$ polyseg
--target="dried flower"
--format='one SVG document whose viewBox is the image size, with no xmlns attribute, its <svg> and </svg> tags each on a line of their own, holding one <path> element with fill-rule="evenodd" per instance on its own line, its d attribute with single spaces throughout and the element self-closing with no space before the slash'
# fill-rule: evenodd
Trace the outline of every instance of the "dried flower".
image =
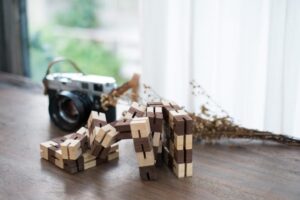
<svg viewBox="0 0 300 200">
<path fill-rule="evenodd" d="M 236 124 L 231 116 L 218 104 L 208 94 L 202 87 L 193 80 L 190 83 L 192 90 L 192 95 L 201 99 L 200 108 L 199 113 L 189 113 L 194 122 L 193 133 L 194 138 L 198 141 L 205 141 L 211 143 L 224 138 L 243 138 L 250 139 L 269 140 L 291 145 L 300 145 L 300 141 L 281 134 L 279 135 L 270 132 L 266 132 L 253 129 L 247 129 Z M 122 99 L 129 104 L 133 101 L 137 101 L 141 104 L 145 104 L 152 101 L 160 101 L 164 99 L 154 91 L 149 85 L 143 84 L 143 92 L 138 95 L 138 79 L 136 75 L 128 82 L 127 82 L 109 94 L 103 95 L 101 99 L 103 107 L 107 109 L 107 106 L 115 106 L 118 101 Z M 132 90 L 131 94 L 127 92 L 131 88 Z"/>
</svg>

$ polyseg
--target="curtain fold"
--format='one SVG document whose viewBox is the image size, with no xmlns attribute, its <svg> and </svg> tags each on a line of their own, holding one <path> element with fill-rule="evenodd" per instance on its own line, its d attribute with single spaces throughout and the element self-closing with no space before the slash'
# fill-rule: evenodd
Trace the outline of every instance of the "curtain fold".
<svg viewBox="0 0 300 200">
<path fill-rule="evenodd" d="M 184 105 L 190 110 L 197 111 L 201 99 L 192 97 L 188 82 L 195 80 L 206 89 L 213 99 L 227 111 L 238 123 L 250 128 L 266 129 L 272 131 L 300 137 L 300 126 L 298 122 L 300 118 L 300 106 L 298 102 L 300 95 L 299 85 L 300 65 L 299 57 L 300 47 L 300 1 L 294 0 L 189 0 L 186 1 L 174 0 L 155 1 L 142 1 L 142 18 L 143 62 L 144 82 L 148 83 L 163 96 L 176 101 Z"/>
</svg>

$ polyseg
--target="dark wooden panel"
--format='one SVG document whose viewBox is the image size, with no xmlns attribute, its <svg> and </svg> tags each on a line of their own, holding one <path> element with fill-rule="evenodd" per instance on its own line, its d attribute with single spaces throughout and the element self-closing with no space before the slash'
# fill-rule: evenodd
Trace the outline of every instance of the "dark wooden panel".
<svg viewBox="0 0 300 200">
<path fill-rule="evenodd" d="M 0 63 L 0 69 L 3 71 L 21 75 L 29 76 L 29 61 L 28 38 L 27 24 L 26 9 L 26 0 L 2 0 L 0 4 L 0 41 L 0 56 L 2 61 Z"/>
<path fill-rule="evenodd" d="M 0 70 L 4 71 L 6 67 L 6 59 L 5 46 L 5 42 L 4 25 L 4 18 L 3 5 L 3 1 L 0 1 Z"/>
<path fill-rule="evenodd" d="M 0 199 L 99 199 L 212 199 L 293 199 L 298 200 L 300 196 L 300 157 L 299 148 L 286 146 L 273 143 L 264 143 L 252 141 L 224 142 L 213 145 L 194 144 L 193 158 L 194 166 L 194 177 L 178 180 L 166 166 L 158 171 L 158 181 L 144 182 L 140 180 L 139 171 L 132 140 L 120 141 L 120 159 L 116 162 L 104 164 L 100 166 L 75 175 L 68 174 L 49 163 L 39 158 L 39 143 L 64 134 L 51 124 L 47 112 L 48 98 L 42 95 L 42 89 L 36 86 L 34 90 L 30 89 L 33 85 L 27 80 L 0 74 Z"/>
</svg>

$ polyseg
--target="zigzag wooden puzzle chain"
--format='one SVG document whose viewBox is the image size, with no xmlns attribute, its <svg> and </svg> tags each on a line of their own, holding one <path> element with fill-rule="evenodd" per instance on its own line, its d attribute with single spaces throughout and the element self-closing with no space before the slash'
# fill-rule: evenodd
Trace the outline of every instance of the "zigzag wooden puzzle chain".
<svg viewBox="0 0 300 200">
<path fill-rule="evenodd" d="M 193 121 L 187 113 L 174 103 L 166 101 L 160 102 L 150 102 L 145 106 L 134 102 L 129 109 L 124 118 L 108 124 L 104 113 L 99 113 L 92 111 L 87 122 L 87 127 L 82 127 L 75 133 L 69 134 L 40 144 L 41 157 L 70 173 L 76 173 L 119 158 L 119 151 L 118 142 L 125 139 L 132 139 L 140 173 L 141 180 L 157 180 L 157 170 L 165 163 L 174 173 L 179 178 L 192 176 L 193 171 L 192 162 L 192 146 L 193 140 L 192 133 Z"/>
</svg>

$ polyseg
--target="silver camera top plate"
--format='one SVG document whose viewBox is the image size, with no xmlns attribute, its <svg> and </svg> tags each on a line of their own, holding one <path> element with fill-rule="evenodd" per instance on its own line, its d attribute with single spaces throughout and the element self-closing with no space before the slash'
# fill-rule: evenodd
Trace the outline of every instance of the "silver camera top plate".
<svg viewBox="0 0 300 200">
<path fill-rule="evenodd" d="M 85 75 L 81 73 L 51 73 L 46 76 L 48 87 L 50 89 L 62 91 L 62 90 L 75 91 L 73 90 L 87 92 L 97 95 L 101 95 L 103 93 L 108 93 L 115 88 L 116 88 L 116 82 L 114 78 L 112 77 L 93 75 Z"/>
</svg>

